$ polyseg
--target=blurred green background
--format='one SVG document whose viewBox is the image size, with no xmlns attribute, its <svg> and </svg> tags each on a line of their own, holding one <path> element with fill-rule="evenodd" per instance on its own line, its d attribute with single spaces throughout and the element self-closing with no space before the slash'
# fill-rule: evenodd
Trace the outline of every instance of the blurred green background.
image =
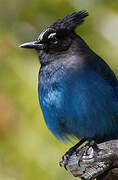
<svg viewBox="0 0 118 180">
<path fill-rule="evenodd" d="M 58 19 L 72 12 L 85 9 L 89 12 L 90 16 L 87 18 L 85 23 L 77 29 L 78 33 L 82 36 L 94 51 L 104 58 L 106 62 L 110 65 L 116 74 L 118 76 L 118 1 L 116 0 L 40 0 L 0 0 L 0 180 L 30 180 L 39 179 L 48 180 L 46 179 L 55 180 L 65 179 L 64 180 L 74 179 L 70 173 L 68 173 L 62 168 L 58 167 L 58 162 L 63 154 L 71 146 L 59 143 L 49 131 L 45 125 L 38 101 L 37 89 L 38 79 L 38 73 L 40 65 L 36 53 L 30 50 L 19 49 L 17 46 L 24 42 L 35 40 L 43 29 Z"/>
</svg>

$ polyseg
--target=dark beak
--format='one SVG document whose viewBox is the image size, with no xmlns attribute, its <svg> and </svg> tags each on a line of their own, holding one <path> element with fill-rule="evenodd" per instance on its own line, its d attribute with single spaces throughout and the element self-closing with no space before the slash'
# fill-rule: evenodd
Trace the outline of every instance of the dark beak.
<svg viewBox="0 0 118 180">
<path fill-rule="evenodd" d="M 32 41 L 34 42 L 29 42 L 21 44 L 19 47 L 21 48 L 25 48 L 36 49 L 43 50 L 45 48 L 44 45 L 45 44 L 42 44 L 36 41 Z"/>
</svg>

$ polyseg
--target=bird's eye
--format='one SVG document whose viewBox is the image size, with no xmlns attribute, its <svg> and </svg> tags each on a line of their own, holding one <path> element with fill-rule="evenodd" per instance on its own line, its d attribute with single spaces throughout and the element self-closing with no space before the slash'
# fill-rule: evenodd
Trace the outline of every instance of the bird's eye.
<svg viewBox="0 0 118 180">
<path fill-rule="evenodd" d="M 52 43 L 53 41 L 53 44 L 58 44 L 58 40 L 56 36 L 56 33 L 51 33 L 48 37 L 48 41 L 49 39 Z"/>
</svg>

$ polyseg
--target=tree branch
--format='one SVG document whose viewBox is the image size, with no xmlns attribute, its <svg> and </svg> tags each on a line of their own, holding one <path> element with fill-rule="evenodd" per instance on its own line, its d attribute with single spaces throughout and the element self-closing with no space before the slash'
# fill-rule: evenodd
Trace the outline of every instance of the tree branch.
<svg viewBox="0 0 118 180">
<path fill-rule="evenodd" d="M 70 170 L 73 175 L 73 176 L 82 178 L 80 179 L 83 180 L 94 180 L 95 178 L 98 180 L 118 180 L 118 140 L 114 140 L 106 142 L 100 144 L 96 144 L 94 141 L 90 146 L 87 145 L 85 146 L 73 153 L 69 160 L 67 158 L 61 159 L 60 164 L 60 166 L 62 166 Z"/>
</svg>

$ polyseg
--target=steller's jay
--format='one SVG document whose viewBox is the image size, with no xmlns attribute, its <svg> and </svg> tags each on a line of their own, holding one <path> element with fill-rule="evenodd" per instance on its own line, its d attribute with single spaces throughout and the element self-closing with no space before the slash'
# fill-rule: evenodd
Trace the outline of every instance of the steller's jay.
<svg viewBox="0 0 118 180">
<path fill-rule="evenodd" d="M 58 139 L 63 141 L 68 140 L 70 135 L 82 140 L 78 144 L 71 148 L 68 154 L 71 153 L 78 147 L 87 140 L 89 141 L 94 140 L 98 143 L 109 140 L 116 139 L 118 138 L 118 81 L 115 75 L 108 65 L 104 61 L 104 60 L 93 52 L 88 46 L 82 38 L 75 33 L 75 28 L 80 25 L 84 22 L 84 18 L 88 16 L 88 13 L 85 11 L 78 11 L 80 12 L 75 12 L 57 21 L 43 31 L 40 35 L 37 41 L 25 43 L 19 46 L 25 48 L 34 48 L 38 53 L 40 60 L 41 67 L 39 73 L 39 81 L 38 88 L 39 100 L 45 121 L 48 127 L 52 132 Z"/>
</svg>

